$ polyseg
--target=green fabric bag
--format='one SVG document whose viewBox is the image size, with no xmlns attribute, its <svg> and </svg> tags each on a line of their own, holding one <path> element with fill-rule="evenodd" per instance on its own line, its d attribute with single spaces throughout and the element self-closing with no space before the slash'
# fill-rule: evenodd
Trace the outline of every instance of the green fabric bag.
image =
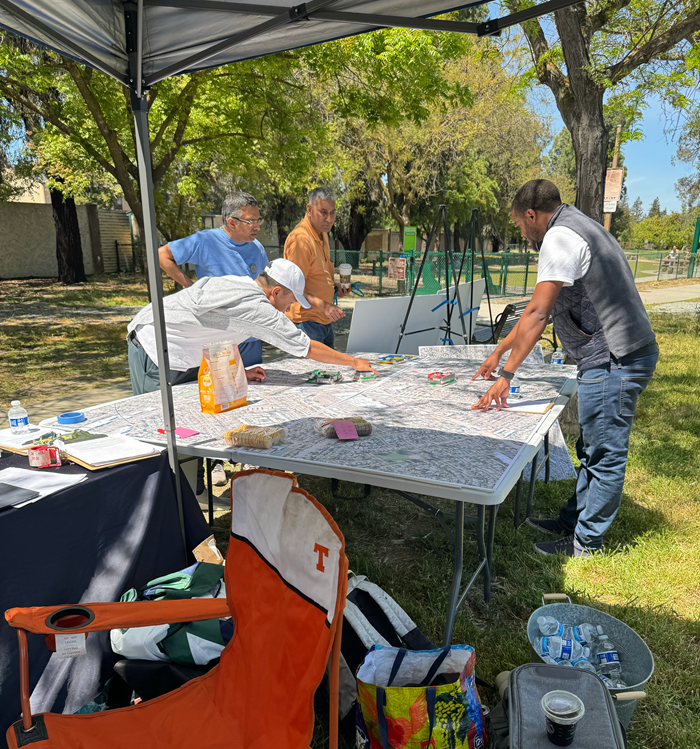
<svg viewBox="0 0 700 749">
<path fill-rule="evenodd" d="M 230 618 L 224 623 L 218 619 L 167 625 L 167 632 L 163 637 L 162 627 L 145 627 L 128 630 L 113 630 L 119 633 L 119 637 L 111 636 L 114 652 L 134 658 L 171 660 L 184 665 L 204 665 L 218 656 L 232 636 L 232 626 Z M 223 591 L 222 579 L 225 568 L 221 565 L 199 562 L 190 567 L 153 580 L 139 591 L 133 588 L 126 591 L 119 599 L 123 602 L 142 600 L 178 600 L 202 597 L 219 597 Z M 147 630 L 158 632 L 158 636 L 149 638 Z M 140 647 L 143 642 L 149 642 L 148 646 Z"/>
</svg>

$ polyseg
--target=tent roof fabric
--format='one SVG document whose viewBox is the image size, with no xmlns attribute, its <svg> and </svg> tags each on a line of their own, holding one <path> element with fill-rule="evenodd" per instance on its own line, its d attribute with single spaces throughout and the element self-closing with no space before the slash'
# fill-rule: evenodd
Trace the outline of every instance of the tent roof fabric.
<svg viewBox="0 0 700 749">
<path fill-rule="evenodd" d="M 346 17 L 349 13 L 383 17 L 389 16 L 395 19 L 422 17 L 443 13 L 456 7 L 444 0 L 314 0 L 304 5 L 284 0 L 260 0 L 254 3 L 241 3 L 228 0 L 143 0 L 143 4 L 118 0 L 0 0 L 0 26 L 65 55 L 82 61 L 128 84 L 133 82 L 129 64 L 137 40 L 127 37 L 126 10 L 136 14 L 142 8 L 143 77 L 147 86 L 172 74 L 211 67 L 313 44 L 376 29 L 378 24 L 350 22 Z M 452 24 L 475 32 L 477 24 Z M 458 4 L 456 8 L 479 4 L 488 0 Z M 450 22 L 433 22 L 448 27 Z"/>
</svg>

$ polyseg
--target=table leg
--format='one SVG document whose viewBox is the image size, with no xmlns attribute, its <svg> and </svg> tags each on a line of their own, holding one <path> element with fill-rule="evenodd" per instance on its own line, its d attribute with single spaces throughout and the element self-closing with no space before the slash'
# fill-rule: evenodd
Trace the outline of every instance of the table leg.
<svg viewBox="0 0 700 749">
<path fill-rule="evenodd" d="M 371 491 L 371 485 L 367 484 L 364 485 L 363 493 L 363 497 L 359 497 L 341 496 L 338 492 L 339 488 L 340 480 L 333 478 L 331 480 L 331 488 L 332 496 L 337 499 L 351 500 L 354 499 L 367 498 Z"/>
<path fill-rule="evenodd" d="M 529 486 L 526 510 L 526 517 L 532 516 L 535 485 L 536 478 L 540 467 L 539 462 L 539 450 L 533 459 Z"/>
<path fill-rule="evenodd" d="M 459 603 L 458 603 L 463 567 L 463 542 L 464 520 L 464 503 L 457 501 L 455 503 L 455 526 L 453 540 L 453 560 L 454 568 L 453 577 L 448 606 L 446 626 L 443 639 L 443 647 L 451 644 L 452 633 Z"/>
<path fill-rule="evenodd" d="M 213 527 L 214 521 L 214 505 L 213 498 L 212 475 L 212 470 L 211 461 L 209 458 L 205 458 L 205 465 L 207 489 L 208 508 L 209 520 L 209 525 Z"/>
<path fill-rule="evenodd" d="M 483 566 L 484 584 L 484 596 L 485 602 L 488 602 L 490 597 L 490 563 L 489 559 L 488 548 L 485 542 L 485 511 L 483 505 L 479 505 L 477 510 L 476 538 L 478 553 L 485 562 Z M 489 518 L 489 530 L 491 525 L 491 515 Z"/>
<path fill-rule="evenodd" d="M 519 478 L 516 486 L 516 490 L 514 512 L 513 521 L 515 529 L 518 527 L 520 520 L 520 506 L 522 493 L 523 479 L 522 473 Z"/>
<path fill-rule="evenodd" d="M 548 431 L 544 438 L 545 458 L 545 483 L 549 483 L 550 477 L 550 448 L 549 433 Z"/>
<path fill-rule="evenodd" d="M 486 541 L 486 555 L 487 563 L 484 574 L 484 600 L 488 603 L 490 599 L 490 592 L 492 571 L 493 553 L 495 530 L 495 524 L 498 505 L 491 505 L 489 508 L 488 527 Z M 487 581 L 487 573 L 488 575 L 488 584 Z"/>
</svg>

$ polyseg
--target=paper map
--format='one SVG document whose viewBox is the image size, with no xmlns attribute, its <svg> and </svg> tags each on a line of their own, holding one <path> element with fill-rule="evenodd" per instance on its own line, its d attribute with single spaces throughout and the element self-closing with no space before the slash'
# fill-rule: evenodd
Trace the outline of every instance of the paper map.
<svg viewBox="0 0 700 749">
<path fill-rule="evenodd" d="M 359 383 L 353 380 L 354 371 L 347 367 L 327 367 L 343 373 L 342 383 L 316 385 L 304 383 L 318 364 L 306 359 L 284 358 L 265 365 L 267 380 L 263 383 L 249 383 L 248 406 L 218 415 L 201 414 L 196 383 L 175 386 L 173 392 L 177 426 L 199 431 L 197 435 L 177 440 L 178 446 L 198 446 L 216 451 L 232 451 L 223 439 L 224 432 L 245 423 L 258 426 L 283 425 L 289 433 L 286 442 L 267 450 L 235 448 L 237 455 L 245 453 L 248 464 L 263 465 L 265 454 L 290 460 L 290 470 L 304 471 L 304 464 L 293 465 L 293 461 L 307 461 L 467 487 L 493 489 L 545 417 L 541 414 L 501 411 L 475 412 L 470 407 L 487 389 L 486 381 L 470 381 L 483 359 L 446 358 L 448 347 L 441 358 L 414 357 L 401 364 L 375 364 L 379 378 Z M 105 434 L 123 434 L 156 444 L 165 444 L 165 437 L 156 431 L 163 428 L 159 391 L 86 409 L 83 429 L 97 428 Z M 576 370 L 571 366 L 525 363 L 518 369 L 522 400 L 553 401 Z M 324 438 L 313 426 L 324 418 L 341 419 L 352 416 L 362 416 L 373 424 L 372 435 L 351 441 Z M 551 431 L 551 475 L 554 480 L 576 477 L 557 423 Z M 457 382 L 442 387 L 429 384 L 428 373 L 448 369 L 457 375 Z M 48 419 L 41 426 L 53 426 L 56 420 Z"/>
</svg>

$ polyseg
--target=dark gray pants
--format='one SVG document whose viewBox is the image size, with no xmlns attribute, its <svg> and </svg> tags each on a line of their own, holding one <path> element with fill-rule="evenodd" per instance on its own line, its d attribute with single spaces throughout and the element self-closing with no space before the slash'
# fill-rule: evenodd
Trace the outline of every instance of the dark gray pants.
<svg viewBox="0 0 700 749">
<path fill-rule="evenodd" d="M 128 359 L 132 391 L 136 395 L 158 391 L 160 387 L 159 368 L 146 353 L 142 347 L 131 339 L 127 339 L 128 351 Z M 172 385 L 176 385 L 196 381 L 198 377 L 198 367 L 184 371 L 170 370 L 170 381 Z M 197 471 L 197 480 L 195 491 L 197 495 L 204 491 L 204 473 L 203 460 L 198 458 Z"/>
<path fill-rule="evenodd" d="M 146 354 L 144 349 L 133 341 L 128 339 L 128 361 L 133 395 L 138 395 L 159 390 L 160 385 L 158 365 Z M 196 381 L 198 376 L 198 366 L 185 371 L 170 370 L 170 381 L 172 385 L 176 385 Z"/>
</svg>

